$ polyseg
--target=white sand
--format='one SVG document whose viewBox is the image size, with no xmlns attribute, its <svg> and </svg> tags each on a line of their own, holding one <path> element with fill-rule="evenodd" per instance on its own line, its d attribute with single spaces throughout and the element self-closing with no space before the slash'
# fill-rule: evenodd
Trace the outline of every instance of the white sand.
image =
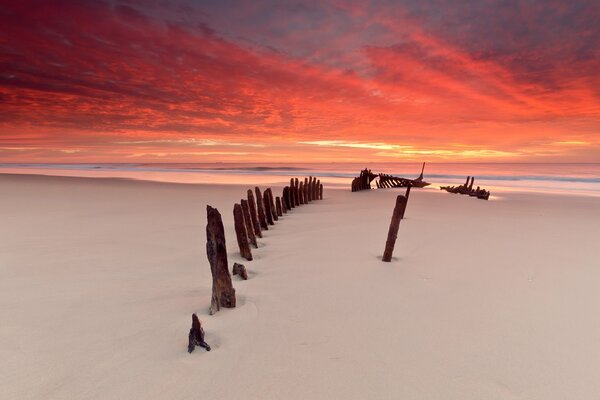
<svg viewBox="0 0 600 400">
<path fill-rule="evenodd" d="M 339 190 L 325 191 L 326 199 L 295 210 L 266 232 L 252 262 L 244 262 L 251 276 L 247 282 L 234 278 L 239 307 L 207 316 L 212 281 L 205 253 L 205 204 L 219 207 L 224 219 L 231 265 L 240 260 L 233 230 L 232 205 L 245 195 L 246 186 L 175 185 L 145 182 L 0 175 L 0 398 L 9 399 L 595 399 L 600 392 L 600 320 L 597 310 L 600 299 L 600 203 L 597 198 L 516 194 L 488 202 L 431 190 L 413 190 L 392 263 L 380 262 L 397 189 L 355 193 Z M 187 337 L 193 311 L 202 319 L 212 351 L 187 354 Z"/>
</svg>

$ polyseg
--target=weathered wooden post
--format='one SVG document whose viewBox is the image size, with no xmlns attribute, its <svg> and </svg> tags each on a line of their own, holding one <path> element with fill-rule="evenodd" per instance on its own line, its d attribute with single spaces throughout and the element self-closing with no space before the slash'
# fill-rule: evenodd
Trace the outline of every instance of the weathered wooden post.
<svg viewBox="0 0 600 400">
<path fill-rule="evenodd" d="M 252 220 L 250 213 L 248 201 L 244 199 L 241 199 L 241 203 L 246 229 L 249 241 L 255 248 L 258 248 Z"/>
<path fill-rule="evenodd" d="M 303 181 L 300 181 L 299 184 L 298 192 L 299 198 L 299 204 L 301 205 L 305 204 L 304 199 L 304 188 Z"/>
<path fill-rule="evenodd" d="M 286 209 L 289 210 L 291 209 L 290 198 L 290 193 L 289 186 L 285 186 L 283 190 L 283 202 L 285 206 Z"/>
<path fill-rule="evenodd" d="M 309 202 L 311 202 L 313 200 L 312 195 L 312 189 L 313 183 L 312 181 L 313 177 L 311 176 L 310 175 L 308 179 L 307 190 L 307 197 Z"/>
<path fill-rule="evenodd" d="M 265 214 L 265 210 L 263 197 L 260 191 L 259 187 L 255 187 L 256 199 L 257 206 L 258 210 L 258 217 L 261 229 L 264 230 L 268 230 L 268 226 L 267 219 Z"/>
<path fill-rule="evenodd" d="M 292 178 L 290 178 L 289 195 L 290 202 L 289 203 L 290 209 L 291 209 L 295 208 L 294 191 L 294 179 Z"/>
<path fill-rule="evenodd" d="M 283 215 L 282 208 L 281 200 L 279 196 L 277 196 L 276 199 L 276 212 L 278 216 L 282 216 Z"/>
<path fill-rule="evenodd" d="M 233 276 L 234 275 L 239 275 L 243 280 L 247 280 L 248 278 L 247 272 L 245 267 L 243 264 L 235 263 L 234 263 L 232 271 Z"/>
<path fill-rule="evenodd" d="M 262 238 L 261 227 L 258 219 L 256 207 L 256 203 L 254 197 L 252 189 L 248 189 L 247 193 L 249 209 L 250 213 L 255 235 L 260 238 Z"/>
<path fill-rule="evenodd" d="M 197 345 L 204 348 L 208 351 L 211 350 L 210 346 L 204 341 L 205 335 L 204 330 L 203 330 L 200 322 L 196 314 L 192 314 L 192 326 L 189 333 L 188 338 L 188 353 L 192 353 Z"/>
<path fill-rule="evenodd" d="M 222 307 L 229 308 L 234 308 L 236 304 L 235 290 L 232 285 L 231 278 L 228 268 L 226 245 L 223 225 L 221 215 L 217 209 L 207 205 L 207 224 L 206 228 L 207 240 L 206 248 L 207 252 L 207 257 L 210 264 L 213 282 L 212 287 L 212 296 L 209 314 L 212 315 Z"/>
<path fill-rule="evenodd" d="M 243 210 L 241 205 L 236 203 L 233 210 L 234 222 L 234 226 L 237 240 L 240 251 L 240 255 L 244 258 L 250 261 L 252 260 L 252 256 L 251 251 L 249 245 L 249 241 L 247 231 L 243 214 Z"/>
<path fill-rule="evenodd" d="M 400 221 L 404 212 L 406 205 L 406 198 L 402 195 L 398 195 L 397 198 L 389 228 L 385 249 L 382 259 L 382 261 L 387 262 L 391 262 L 392 255 L 397 237 Z"/>
<path fill-rule="evenodd" d="M 402 211 L 401 219 L 404 219 L 405 213 L 409 198 L 412 185 L 410 182 L 407 186 L 405 195 L 406 201 L 406 203 Z"/>
<path fill-rule="evenodd" d="M 272 216 L 269 198 L 268 194 L 268 190 L 263 191 L 263 205 L 264 211 L 268 225 L 274 225 L 273 217 Z"/>
<path fill-rule="evenodd" d="M 305 177 L 304 182 L 304 200 L 305 204 L 308 204 L 310 201 L 308 193 L 309 193 L 308 189 L 309 189 L 308 185 L 309 183 L 308 178 Z"/>
<path fill-rule="evenodd" d="M 300 205 L 299 190 L 299 183 L 298 178 L 294 178 L 294 197 L 295 205 L 298 206 Z"/>
<path fill-rule="evenodd" d="M 278 217 L 275 204 L 273 193 L 271 188 L 267 188 L 269 203 L 272 217 L 274 221 L 278 221 Z"/>
<path fill-rule="evenodd" d="M 319 200 L 323 200 L 323 184 L 319 183 Z"/>
</svg>

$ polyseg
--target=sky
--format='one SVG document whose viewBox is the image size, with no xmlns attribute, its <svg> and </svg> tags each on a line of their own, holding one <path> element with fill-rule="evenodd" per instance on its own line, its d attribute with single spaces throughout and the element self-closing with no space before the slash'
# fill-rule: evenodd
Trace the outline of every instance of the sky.
<svg viewBox="0 0 600 400">
<path fill-rule="evenodd" d="M 0 162 L 289 162 L 437 161 L 480 162 L 600 162 L 600 1 L 539 0 L 517 1 L 506 0 L 284 1 L 101 0 L 55 1 L 0 0 Z"/>
</svg>

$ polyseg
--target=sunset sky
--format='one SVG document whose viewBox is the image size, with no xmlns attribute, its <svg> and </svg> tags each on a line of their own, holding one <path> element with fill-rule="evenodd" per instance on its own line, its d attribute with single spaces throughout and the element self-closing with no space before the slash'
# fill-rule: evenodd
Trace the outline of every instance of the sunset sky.
<svg viewBox="0 0 600 400">
<path fill-rule="evenodd" d="M 486 0 L 322 1 L 44 1 L 0 0 L 0 162 L 134 162 L 291 161 L 433 161 L 600 162 L 600 1 L 490 1 Z"/>
</svg>

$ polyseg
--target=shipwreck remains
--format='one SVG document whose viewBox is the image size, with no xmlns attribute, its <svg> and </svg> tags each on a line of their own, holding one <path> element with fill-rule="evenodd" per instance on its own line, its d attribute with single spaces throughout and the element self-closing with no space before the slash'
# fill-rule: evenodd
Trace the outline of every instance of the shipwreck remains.
<svg viewBox="0 0 600 400">
<path fill-rule="evenodd" d="M 375 174 L 369 169 L 362 170 L 359 176 L 353 179 L 351 186 L 352 192 L 371 189 L 371 184 L 374 180 L 378 189 L 391 188 L 413 187 L 420 188 L 430 185 L 431 184 L 423 180 L 423 174 L 425 166 L 425 163 L 423 163 L 421 174 L 417 178 L 413 179 L 398 177 L 387 174 Z"/>
<path fill-rule="evenodd" d="M 468 195 L 472 197 L 476 197 L 483 200 L 489 200 L 490 192 L 478 186 L 473 190 L 474 180 L 476 178 L 468 176 L 466 180 L 465 184 L 457 186 L 441 186 L 439 190 L 444 190 L 450 193 Z"/>
</svg>

